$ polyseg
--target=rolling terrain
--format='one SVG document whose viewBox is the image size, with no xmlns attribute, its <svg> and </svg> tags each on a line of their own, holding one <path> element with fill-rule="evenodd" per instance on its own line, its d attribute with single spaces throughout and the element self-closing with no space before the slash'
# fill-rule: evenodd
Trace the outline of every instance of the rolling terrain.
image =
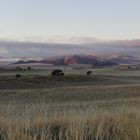
<svg viewBox="0 0 140 140">
<path fill-rule="evenodd" d="M 50 75 L 52 70 L 43 69 L 39 69 L 27 71 L 8 70 L 0 70 L 0 139 L 5 140 L 33 140 L 31 139 L 40 140 L 90 140 L 113 140 L 111 139 L 120 140 L 136 140 L 140 139 L 139 130 L 140 132 L 140 111 L 139 113 L 140 105 L 140 70 L 123 70 L 111 67 L 102 68 L 94 69 L 92 75 L 88 76 L 86 74 L 86 70 L 70 70 L 66 69 L 64 70 L 65 76 L 55 76 L 53 77 Z M 21 74 L 20 78 L 14 77 L 17 73 Z"/>
</svg>

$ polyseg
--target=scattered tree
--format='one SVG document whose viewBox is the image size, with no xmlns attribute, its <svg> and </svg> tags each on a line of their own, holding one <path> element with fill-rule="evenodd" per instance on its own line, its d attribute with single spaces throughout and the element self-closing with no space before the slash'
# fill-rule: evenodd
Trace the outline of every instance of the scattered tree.
<svg viewBox="0 0 140 140">
<path fill-rule="evenodd" d="M 58 69 L 54 70 L 53 70 L 51 74 L 53 76 L 60 76 L 64 75 L 63 71 Z"/>
<path fill-rule="evenodd" d="M 21 68 L 18 66 L 15 68 L 18 70 Z"/>
<path fill-rule="evenodd" d="M 61 74 L 62 75 L 64 75 L 63 71 Z"/>
<path fill-rule="evenodd" d="M 87 71 L 86 73 L 88 76 L 92 74 L 92 71 Z"/>
<path fill-rule="evenodd" d="M 22 76 L 20 74 L 16 74 L 15 76 L 16 78 L 20 78 Z"/>
<path fill-rule="evenodd" d="M 33 70 L 32 69 L 30 66 L 26 68 L 29 70 Z"/>
<path fill-rule="evenodd" d="M 131 66 L 128 66 L 128 69 L 131 69 Z"/>
</svg>

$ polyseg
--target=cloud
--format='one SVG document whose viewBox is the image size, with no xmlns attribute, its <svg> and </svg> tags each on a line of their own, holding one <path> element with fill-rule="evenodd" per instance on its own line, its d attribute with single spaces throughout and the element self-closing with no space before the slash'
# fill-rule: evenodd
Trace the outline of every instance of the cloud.
<svg viewBox="0 0 140 140">
<path fill-rule="evenodd" d="M 95 54 L 95 53 L 99 55 L 115 53 L 120 54 L 125 54 L 129 55 L 138 56 L 140 55 L 140 40 L 132 40 L 112 41 L 88 41 L 91 39 L 87 38 L 82 38 L 78 41 L 82 43 L 55 43 L 37 42 L 33 42 L 27 41 L 23 42 L 13 41 L 5 41 L 1 40 L 0 43 L 0 57 L 47 57 L 63 55 L 68 54 Z M 72 40 L 78 40 L 73 38 Z"/>
<path fill-rule="evenodd" d="M 59 43 L 63 43 L 76 44 L 91 43 L 99 42 L 102 40 L 96 39 L 98 38 L 88 37 L 76 37 L 74 36 L 70 37 L 56 36 L 51 36 L 49 37 L 48 37 L 46 41 L 48 42 Z"/>
<path fill-rule="evenodd" d="M 8 50 L 9 49 L 3 46 L 1 46 L 0 49 L 0 56 L 6 56 L 10 55 L 10 51 Z"/>
</svg>

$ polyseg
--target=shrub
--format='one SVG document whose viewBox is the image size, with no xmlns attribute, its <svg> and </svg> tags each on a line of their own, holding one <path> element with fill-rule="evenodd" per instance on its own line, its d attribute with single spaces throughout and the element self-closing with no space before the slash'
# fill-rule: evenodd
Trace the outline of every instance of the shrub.
<svg viewBox="0 0 140 140">
<path fill-rule="evenodd" d="M 128 69 L 131 69 L 131 66 L 128 66 Z"/>
<path fill-rule="evenodd" d="M 87 71 L 86 73 L 88 76 L 92 74 L 92 71 Z"/>
<path fill-rule="evenodd" d="M 63 71 L 58 69 L 54 70 L 53 70 L 51 74 L 53 76 L 60 76 L 64 75 Z"/>
<path fill-rule="evenodd" d="M 20 78 L 22 76 L 20 74 L 16 74 L 15 76 L 16 78 Z"/>
<path fill-rule="evenodd" d="M 27 67 L 28 70 L 32 70 L 32 68 L 31 67 Z"/>
</svg>

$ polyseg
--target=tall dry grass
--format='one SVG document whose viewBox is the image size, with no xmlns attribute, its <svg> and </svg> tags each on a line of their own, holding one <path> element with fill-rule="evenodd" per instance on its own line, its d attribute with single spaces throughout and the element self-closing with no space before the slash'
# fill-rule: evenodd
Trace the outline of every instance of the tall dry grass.
<svg viewBox="0 0 140 140">
<path fill-rule="evenodd" d="M 87 110 L 81 107 L 79 111 L 77 111 L 73 108 L 63 107 L 66 109 L 60 110 L 56 107 L 55 111 L 50 109 L 56 106 L 43 104 L 22 106 L 22 104 L 20 107 L 15 105 L 9 104 L 9 105 L 0 110 L 1 111 L 0 118 L 0 140 L 140 140 L 140 112 L 138 108 L 132 107 L 128 107 L 124 106 L 116 108 L 108 109 L 105 110 L 96 108 L 91 110 L 92 109 L 87 108 Z"/>
<path fill-rule="evenodd" d="M 117 85 L 111 86 L 82 86 L 58 88 L 35 90 L 0 90 L 0 140 L 139 140 L 140 138 L 140 91 L 139 93 L 140 85 Z"/>
</svg>

